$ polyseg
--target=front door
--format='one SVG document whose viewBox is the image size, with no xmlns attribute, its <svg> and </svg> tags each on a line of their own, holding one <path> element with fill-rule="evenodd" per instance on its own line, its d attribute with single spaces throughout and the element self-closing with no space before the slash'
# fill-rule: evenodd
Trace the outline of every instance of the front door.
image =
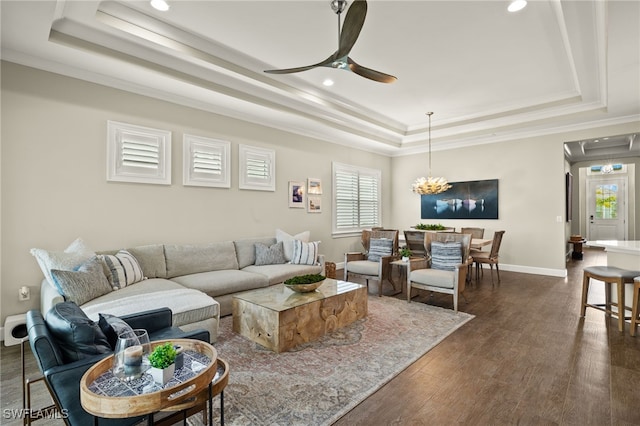
<svg viewBox="0 0 640 426">
<path fill-rule="evenodd" d="M 587 191 L 587 221 L 588 225 L 587 230 L 587 240 L 626 240 L 627 235 L 626 224 L 626 178 L 622 177 L 597 177 L 593 176 L 588 180 Z"/>
</svg>

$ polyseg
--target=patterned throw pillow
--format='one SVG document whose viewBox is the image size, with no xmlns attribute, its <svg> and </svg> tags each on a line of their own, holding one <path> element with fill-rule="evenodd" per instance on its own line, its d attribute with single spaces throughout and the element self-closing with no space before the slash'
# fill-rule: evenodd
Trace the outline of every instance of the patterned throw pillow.
<svg viewBox="0 0 640 426">
<path fill-rule="evenodd" d="M 432 261 L 431 268 L 435 269 L 453 271 L 457 269 L 457 265 L 462 264 L 461 246 L 461 242 L 436 242 L 431 242 L 431 247 Z"/>
<path fill-rule="evenodd" d="M 77 238 L 62 252 L 54 252 L 36 248 L 31 249 L 30 253 L 35 257 L 47 281 L 55 288 L 58 288 L 51 274 L 51 269 L 64 270 L 73 270 L 83 263 L 95 256 L 95 252 L 87 246 L 81 238 Z"/>
<path fill-rule="evenodd" d="M 370 245 L 368 255 L 368 261 L 379 262 L 381 257 L 386 256 L 392 255 L 393 251 L 393 240 L 386 238 L 372 238 L 370 241 Z"/>
<path fill-rule="evenodd" d="M 140 265 L 134 256 L 129 252 L 125 250 L 121 250 L 115 255 L 101 255 L 100 257 L 106 268 L 108 278 L 114 290 L 120 289 L 143 280 L 144 276 Z"/>
<path fill-rule="evenodd" d="M 71 271 L 52 269 L 51 273 L 58 291 L 64 296 L 65 300 L 75 302 L 78 306 L 112 291 L 112 288 L 104 274 L 101 262 L 95 255 L 93 258 L 79 266 L 76 271 Z"/>
<path fill-rule="evenodd" d="M 292 264 L 315 265 L 317 262 L 319 241 L 313 242 L 305 242 L 298 240 L 293 240 L 293 252 L 292 257 L 290 263 Z"/>
<path fill-rule="evenodd" d="M 270 246 L 257 242 L 255 244 L 256 256 L 255 265 L 258 266 L 263 265 L 282 264 L 286 263 L 283 248 L 283 242 L 279 242 Z"/>
</svg>

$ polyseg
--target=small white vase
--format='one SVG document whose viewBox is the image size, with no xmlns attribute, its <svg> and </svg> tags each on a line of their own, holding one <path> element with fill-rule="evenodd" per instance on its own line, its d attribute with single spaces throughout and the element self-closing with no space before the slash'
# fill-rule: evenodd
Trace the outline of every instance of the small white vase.
<svg viewBox="0 0 640 426">
<path fill-rule="evenodd" d="M 407 262 L 409 261 L 409 257 L 405 256 L 403 256 L 402 259 L 403 262 Z"/>
<path fill-rule="evenodd" d="M 169 367 L 162 369 L 154 368 L 156 367 L 151 367 L 148 371 L 153 378 L 154 382 L 164 387 L 172 378 L 174 374 L 175 370 L 175 364 L 171 364 Z"/>
</svg>

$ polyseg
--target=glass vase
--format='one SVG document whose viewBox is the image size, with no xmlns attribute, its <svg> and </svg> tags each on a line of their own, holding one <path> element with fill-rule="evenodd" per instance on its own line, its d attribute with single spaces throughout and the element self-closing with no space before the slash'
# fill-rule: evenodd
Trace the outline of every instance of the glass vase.
<svg viewBox="0 0 640 426">
<path fill-rule="evenodd" d="M 131 331 L 126 332 L 119 334 L 114 353 L 114 360 L 112 372 L 118 379 L 126 381 L 140 378 L 149 367 L 148 358 L 150 347 L 149 337 L 147 331 L 143 329 L 136 329 Z"/>
</svg>

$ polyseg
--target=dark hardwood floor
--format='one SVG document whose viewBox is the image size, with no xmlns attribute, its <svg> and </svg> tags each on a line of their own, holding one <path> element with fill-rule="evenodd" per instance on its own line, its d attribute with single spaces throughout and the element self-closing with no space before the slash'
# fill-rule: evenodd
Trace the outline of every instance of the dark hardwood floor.
<svg viewBox="0 0 640 426">
<path fill-rule="evenodd" d="M 630 337 L 627 328 L 624 334 L 619 333 L 614 319 L 607 319 L 602 312 L 588 308 L 585 319 L 579 318 L 582 270 L 583 266 L 606 263 L 604 252 L 586 249 L 584 261 L 569 261 L 567 279 L 507 272 L 501 272 L 502 282 L 492 287 L 488 270 L 479 284 L 466 290 L 467 302 L 461 301 L 459 309 L 477 317 L 462 327 L 338 421 L 335 425 L 448 425 L 457 424 L 482 425 L 640 425 L 640 337 Z M 3 347 L 0 351 L 2 409 L 21 407 L 19 347 Z M 422 294 L 414 299 L 452 309 L 451 296 Z M 36 407 L 48 401 L 44 386 L 36 388 Z M 601 286 L 593 285 L 595 298 L 604 298 Z M 0 424 L 19 425 L 21 421 L 2 418 Z M 38 371 L 32 356 L 29 356 L 28 371 Z M 47 420 L 35 424 L 62 425 L 62 421 Z"/>
<path fill-rule="evenodd" d="M 460 309 L 477 317 L 458 330 L 338 421 L 335 425 L 448 425 L 452 424 L 495 425 L 640 425 L 640 337 L 630 337 L 628 324 L 624 334 L 618 332 L 615 320 L 606 318 L 603 312 L 588 308 L 584 320 L 579 317 L 583 266 L 607 263 L 604 251 L 587 249 L 583 261 L 569 260 L 567 279 L 501 271 L 501 283 L 492 287 L 488 270 L 477 286 L 466 289 L 467 301 L 460 304 Z M 452 296 L 436 295 L 432 297 L 418 296 L 432 304 L 452 308 Z M 605 300 L 602 285 L 592 285 L 595 290 L 590 298 Z"/>
</svg>

